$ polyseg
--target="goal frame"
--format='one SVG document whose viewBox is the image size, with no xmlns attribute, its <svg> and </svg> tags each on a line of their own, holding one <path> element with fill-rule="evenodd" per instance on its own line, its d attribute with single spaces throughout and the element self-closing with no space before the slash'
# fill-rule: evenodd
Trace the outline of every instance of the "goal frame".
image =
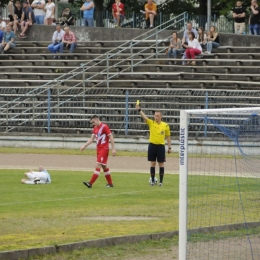
<svg viewBox="0 0 260 260">
<path fill-rule="evenodd" d="M 188 177 L 188 138 L 189 130 L 188 132 L 189 123 L 189 119 L 191 114 L 200 114 L 205 116 L 215 114 L 235 114 L 243 112 L 245 113 L 247 112 L 251 114 L 255 111 L 260 111 L 260 107 L 246 107 L 242 108 L 236 108 L 214 109 L 205 109 L 183 110 L 180 111 L 180 125 L 179 148 L 179 260 L 187 260 L 187 235 L 188 229 L 187 231 L 188 201 L 187 191 Z"/>
</svg>

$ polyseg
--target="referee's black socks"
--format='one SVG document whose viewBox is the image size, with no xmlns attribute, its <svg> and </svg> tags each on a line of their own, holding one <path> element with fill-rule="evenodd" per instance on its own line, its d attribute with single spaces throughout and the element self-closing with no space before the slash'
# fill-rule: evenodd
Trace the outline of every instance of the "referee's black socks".
<svg viewBox="0 0 260 260">
<path fill-rule="evenodd" d="M 164 173 L 164 167 L 160 167 L 159 170 L 160 179 L 160 183 L 164 182 L 163 181 Z"/>
<path fill-rule="evenodd" d="M 154 183 L 155 173 L 155 167 L 150 167 L 150 173 L 153 184 Z"/>
</svg>

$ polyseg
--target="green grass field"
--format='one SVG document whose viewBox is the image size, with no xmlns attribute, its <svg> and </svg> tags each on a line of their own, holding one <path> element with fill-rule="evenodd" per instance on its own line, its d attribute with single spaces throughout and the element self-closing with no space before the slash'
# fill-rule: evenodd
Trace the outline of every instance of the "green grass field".
<svg viewBox="0 0 260 260">
<path fill-rule="evenodd" d="M 118 173 L 113 174 L 115 188 L 105 188 L 106 181 L 102 174 L 91 190 L 86 187 L 81 182 L 90 178 L 91 173 L 64 171 L 51 171 L 52 185 L 24 185 L 20 183 L 24 170 L 0 170 L 0 188 L 1 192 L 0 203 L 0 251 L 44 246 L 100 238 L 132 234 L 139 234 L 178 230 L 178 175 L 165 175 L 164 187 L 148 186 L 148 174 Z M 196 178 L 192 183 L 191 190 L 196 190 L 196 197 L 192 198 L 200 203 L 195 205 L 202 213 L 202 221 L 209 219 L 209 215 L 215 211 L 214 206 L 223 201 L 225 205 L 225 217 L 236 223 L 240 220 L 234 214 L 230 200 L 239 202 L 237 188 L 236 178 L 231 177 L 227 178 L 206 176 L 201 178 L 199 182 Z M 254 179 L 249 182 L 241 183 L 242 192 L 252 191 L 256 192 L 257 186 Z M 214 207 L 210 207 L 201 199 L 206 196 L 204 188 L 208 186 L 214 187 L 212 194 L 208 194 L 207 198 Z M 259 212 L 259 207 L 255 207 L 250 213 L 249 218 Z M 217 225 L 222 223 L 212 217 L 213 223 L 207 222 L 207 224 Z"/>
</svg>

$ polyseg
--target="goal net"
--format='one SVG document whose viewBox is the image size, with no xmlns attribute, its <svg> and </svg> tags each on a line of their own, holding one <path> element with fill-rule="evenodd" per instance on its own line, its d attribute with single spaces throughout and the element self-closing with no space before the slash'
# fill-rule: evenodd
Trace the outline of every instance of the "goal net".
<svg viewBox="0 0 260 260">
<path fill-rule="evenodd" d="M 227 109 L 183 110 L 180 115 L 180 161 L 179 222 L 179 260 L 189 259 L 208 260 L 232 259 L 237 260 L 260 259 L 260 108 L 234 108 Z"/>
</svg>

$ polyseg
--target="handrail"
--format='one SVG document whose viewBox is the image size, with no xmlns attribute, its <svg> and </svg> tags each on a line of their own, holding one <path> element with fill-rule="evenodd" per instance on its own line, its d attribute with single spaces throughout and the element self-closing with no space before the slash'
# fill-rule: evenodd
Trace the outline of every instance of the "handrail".
<svg viewBox="0 0 260 260">
<path fill-rule="evenodd" d="M 46 91 L 46 87 L 52 88 L 63 83 L 67 80 L 71 79 L 79 75 L 83 74 L 83 81 L 76 84 L 63 91 L 62 94 L 75 88 L 83 83 L 84 90 L 80 93 L 58 104 L 58 107 L 71 99 L 80 95 L 85 95 L 86 91 L 87 91 L 99 85 L 104 81 L 108 81 L 108 87 L 109 85 L 109 79 L 114 77 L 124 71 L 132 67 L 132 68 L 144 61 L 154 56 L 154 54 L 150 55 L 141 61 L 135 64 L 131 61 L 131 66 L 116 74 L 117 75 L 108 76 L 107 79 L 100 82 L 96 85 L 85 90 L 85 83 L 89 81 L 95 77 L 106 71 L 108 74 L 109 69 L 121 64 L 124 60 L 121 61 L 109 67 L 108 64 L 110 58 L 116 56 L 124 51 L 128 49 L 131 49 L 136 45 L 156 35 L 156 40 L 154 44 L 136 53 L 131 52 L 132 55 L 128 57 L 133 61 L 133 57 L 140 54 L 151 47 L 156 46 L 156 56 L 158 53 L 158 34 L 168 28 L 181 22 L 183 22 L 183 29 L 188 14 L 185 12 L 181 14 L 158 26 L 153 29 L 149 30 L 150 35 L 149 35 L 143 39 L 141 38 L 147 35 L 147 31 L 131 40 L 129 40 L 115 48 L 105 53 L 100 55 L 91 61 L 83 64 L 79 67 L 74 69 L 69 72 L 34 89 L 27 92 L 23 97 L 26 97 L 33 94 L 38 95 L 42 94 Z M 91 76 L 86 79 L 84 78 L 85 72 L 95 67 L 105 61 L 107 61 L 107 68 L 102 71 L 95 74 Z M 12 109 L 16 107 L 29 100 L 31 97 L 21 100 L 21 96 L 12 101 L 13 104 L 18 101 L 22 101 L 17 103 L 10 106 L 10 104 L 4 104 L 0 109 L 4 112 L 8 113 L 8 110 Z M 9 120 L 15 119 L 16 117 L 40 106 L 47 101 L 43 101 L 38 103 L 34 108 L 29 108 L 14 116 L 8 119 Z M 24 121 L 19 124 L 20 125 L 31 120 L 29 119 Z M 113 52 L 118 49 L 118 48 L 122 49 L 115 53 Z M 167 26 L 161 30 L 160 28 L 165 25 Z M 4 124 L 6 122 L 0 122 L 0 125 Z M 10 131 L 16 127 L 11 128 L 7 130 Z M 93 66 L 91 64 L 92 62 L 96 62 Z M 175 23 L 171 24 L 172 20 Z M 57 108 L 57 104 L 56 106 L 52 108 Z M 105 56 L 102 60 L 101 58 Z M 89 67 L 86 66 L 90 65 Z"/>
</svg>

